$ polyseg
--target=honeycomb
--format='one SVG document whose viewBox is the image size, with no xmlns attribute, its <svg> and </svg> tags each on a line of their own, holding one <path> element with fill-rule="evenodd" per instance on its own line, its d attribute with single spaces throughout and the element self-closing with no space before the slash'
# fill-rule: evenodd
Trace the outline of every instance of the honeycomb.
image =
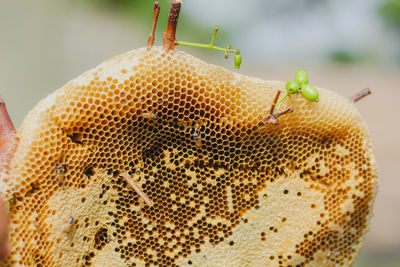
<svg viewBox="0 0 400 267">
<path fill-rule="evenodd" d="M 73 80 L 41 101 L 27 116 L 17 134 L 18 143 L 12 158 L 1 175 L 3 195 L 10 200 L 10 255 L 1 265 L 25 266 L 347 266 L 355 260 L 368 227 L 377 185 L 376 164 L 367 127 L 352 103 L 328 90 L 320 89 L 320 102 L 308 102 L 296 95 L 283 102 L 277 110 L 293 107 L 294 113 L 281 117 L 278 126 L 265 123 L 272 100 L 278 90 L 284 90 L 284 82 L 265 81 L 235 73 L 205 63 L 183 52 L 166 52 L 158 46 L 150 50 L 138 49 L 113 58 Z M 146 202 L 132 186 L 134 181 L 151 202 Z"/>
</svg>

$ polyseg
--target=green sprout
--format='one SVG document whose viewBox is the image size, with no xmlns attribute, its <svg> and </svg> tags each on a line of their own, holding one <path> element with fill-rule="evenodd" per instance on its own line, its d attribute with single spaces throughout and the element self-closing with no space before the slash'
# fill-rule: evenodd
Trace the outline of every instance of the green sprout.
<svg viewBox="0 0 400 267">
<path fill-rule="evenodd" d="M 286 86 L 287 94 L 291 95 L 292 94 L 298 93 L 300 89 L 300 85 L 295 81 L 288 81 L 286 84 Z"/>
<path fill-rule="evenodd" d="M 289 81 L 286 84 L 286 92 L 284 96 L 278 100 L 275 106 L 275 107 L 280 103 L 287 97 L 294 94 L 301 92 L 303 98 L 307 100 L 308 101 L 315 102 L 319 100 L 319 94 L 316 88 L 308 83 L 308 75 L 306 71 L 304 70 L 299 70 L 295 75 L 295 80 Z"/>
<path fill-rule="evenodd" d="M 303 84 L 301 88 L 301 92 L 304 99 L 305 98 L 306 100 L 314 102 L 319 100 L 319 95 L 317 89 L 313 86 L 309 84 Z"/>
<path fill-rule="evenodd" d="M 308 75 L 306 71 L 304 70 L 298 70 L 300 71 L 296 72 L 295 76 L 295 80 L 301 87 L 304 84 L 308 84 Z"/>
<path fill-rule="evenodd" d="M 225 53 L 225 58 L 226 58 L 230 57 L 228 53 L 233 53 L 235 54 L 234 61 L 235 65 L 235 69 L 239 69 L 241 64 L 242 60 L 239 49 L 233 50 L 229 44 L 226 48 L 215 46 L 214 47 L 214 43 L 219 27 L 215 27 L 214 33 L 212 37 L 211 42 L 208 44 L 203 44 L 188 42 L 176 41 L 175 44 L 178 45 L 193 47 L 197 47 L 202 48 L 214 50 L 221 51 Z"/>
<path fill-rule="evenodd" d="M 242 61 L 241 55 L 239 54 L 235 54 L 234 61 L 235 65 L 235 69 L 239 69 Z"/>
</svg>

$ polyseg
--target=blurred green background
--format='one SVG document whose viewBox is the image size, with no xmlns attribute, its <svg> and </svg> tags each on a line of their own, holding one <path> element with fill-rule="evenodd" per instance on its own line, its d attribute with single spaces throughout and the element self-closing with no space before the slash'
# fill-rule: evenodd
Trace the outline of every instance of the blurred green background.
<svg viewBox="0 0 400 267">
<path fill-rule="evenodd" d="M 347 97 L 365 87 L 370 87 L 374 94 L 356 104 L 370 128 L 379 166 L 380 184 L 370 231 L 366 238 L 365 244 L 354 266 L 400 266 L 400 179 L 399 175 L 400 157 L 400 142 L 398 137 L 400 129 L 398 104 L 400 97 L 400 0 L 263 0 L 243 1 L 236 0 L 204 1 L 184 0 L 177 32 L 177 40 L 205 43 L 209 42 L 214 28 L 217 24 L 220 28 L 215 44 L 221 46 L 229 44 L 240 49 L 243 61 L 240 73 L 272 80 L 290 80 L 297 69 L 306 68 L 313 84 L 335 91 Z M 0 0 L 0 93 L 6 102 L 13 120 L 18 127 L 27 113 L 43 98 L 68 81 L 114 55 L 146 45 L 152 19 L 153 1 L 144 0 Z M 225 60 L 222 53 L 202 49 L 177 47 L 207 61 L 233 70 L 233 58 Z M 156 37 L 156 44 L 161 44 L 161 34 L 165 28 L 170 1 L 161 0 L 161 10 Z"/>
</svg>

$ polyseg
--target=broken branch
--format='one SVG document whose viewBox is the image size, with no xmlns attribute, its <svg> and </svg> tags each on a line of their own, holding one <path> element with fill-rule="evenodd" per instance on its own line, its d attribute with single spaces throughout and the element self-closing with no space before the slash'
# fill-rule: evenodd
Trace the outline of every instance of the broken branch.
<svg viewBox="0 0 400 267">
<path fill-rule="evenodd" d="M 354 103 L 358 101 L 368 95 L 372 93 L 371 92 L 369 88 L 366 88 L 362 90 L 356 94 L 349 98 L 351 102 L 352 101 Z"/>
<path fill-rule="evenodd" d="M 150 49 L 154 44 L 154 39 L 156 26 L 158 19 L 160 8 L 159 2 L 155 2 L 154 7 L 153 21 L 151 33 L 150 37 L 148 38 L 148 42 L 147 49 L 150 50 Z"/>
<path fill-rule="evenodd" d="M 134 182 L 132 178 L 128 173 L 125 172 L 121 174 L 124 179 L 129 183 L 136 192 L 144 201 L 147 205 L 152 206 L 153 204 L 153 203 L 141 189 L 139 185 L 135 182 Z"/>
<path fill-rule="evenodd" d="M 278 117 L 279 117 L 286 114 L 294 112 L 292 108 L 288 108 L 287 110 L 277 113 L 274 113 L 274 110 L 277 102 L 281 93 L 281 91 L 278 91 L 272 103 L 267 117 L 267 121 L 266 122 L 262 122 L 262 124 L 271 124 L 278 125 L 279 123 Z"/>
<path fill-rule="evenodd" d="M 293 108 L 288 108 L 287 110 L 273 114 L 275 118 L 277 118 L 288 113 L 292 113 L 293 112 Z"/>
<path fill-rule="evenodd" d="M 281 93 L 280 89 L 275 96 L 275 97 L 271 105 L 270 109 L 269 114 L 273 114 L 274 109 Z"/>
<path fill-rule="evenodd" d="M 181 6 L 182 3 L 181 0 L 173 0 L 169 15 L 168 22 L 166 30 L 163 34 L 163 45 L 164 49 L 168 52 L 174 49 L 175 43 L 176 37 L 175 39 L 176 29 L 177 25 Z"/>
</svg>

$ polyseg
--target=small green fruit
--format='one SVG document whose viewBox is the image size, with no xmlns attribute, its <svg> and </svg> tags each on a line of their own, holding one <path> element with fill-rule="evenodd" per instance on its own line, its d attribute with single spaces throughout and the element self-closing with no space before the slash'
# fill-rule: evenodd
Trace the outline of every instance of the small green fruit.
<svg viewBox="0 0 400 267">
<path fill-rule="evenodd" d="M 286 84 L 286 88 L 288 96 L 289 95 L 294 94 L 299 92 L 300 86 L 296 81 L 288 81 Z"/>
<path fill-rule="evenodd" d="M 240 54 L 236 54 L 234 58 L 235 68 L 235 69 L 239 69 L 242 61 L 241 55 Z"/>
<path fill-rule="evenodd" d="M 308 84 L 308 75 L 306 71 L 304 70 L 298 70 L 300 71 L 296 72 L 295 76 L 295 80 L 300 86 L 304 84 Z"/>
<path fill-rule="evenodd" d="M 314 86 L 307 84 L 303 84 L 301 88 L 301 92 L 304 98 L 309 101 L 313 101 L 314 102 L 319 100 L 319 94 L 317 90 Z"/>
</svg>

